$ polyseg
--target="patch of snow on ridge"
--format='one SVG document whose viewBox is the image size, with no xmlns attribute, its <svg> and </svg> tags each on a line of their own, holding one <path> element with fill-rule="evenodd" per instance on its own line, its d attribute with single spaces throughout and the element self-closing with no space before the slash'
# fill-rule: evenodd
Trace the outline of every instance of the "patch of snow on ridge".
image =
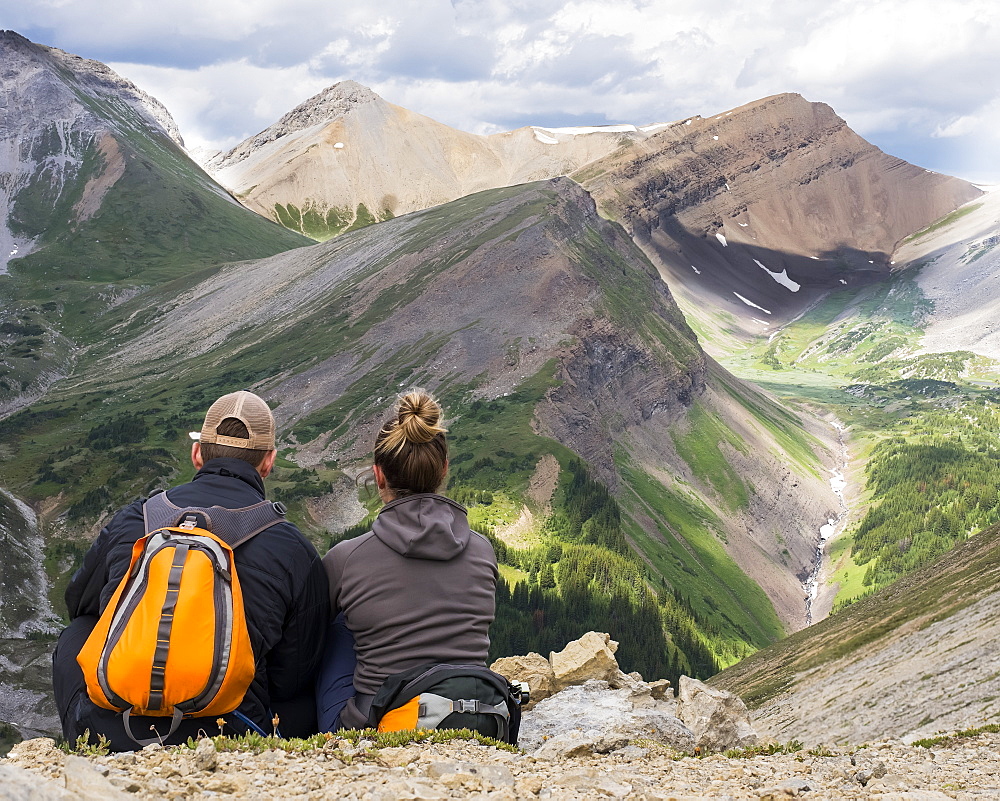
<svg viewBox="0 0 1000 801">
<path fill-rule="evenodd" d="M 343 142 L 337 142 L 332 146 L 336 149 L 343 149 L 345 146 Z"/>
<path fill-rule="evenodd" d="M 715 236 L 719 240 L 723 247 L 727 247 L 728 243 L 726 238 L 721 232 L 717 232 Z"/>
<path fill-rule="evenodd" d="M 701 272 L 698 268 L 693 265 L 691 265 L 692 271 L 693 269 L 696 274 L 701 274 Z"/>
<path fill-rule="evenodd" d="M 801 285 L 789 278 L 786 268 L 779 273 L 770 270 L 757 259 L 753 259 L 756 264 L 767 273 L 778 283 L 793 292 L 799 291 Z"/>
<path fill-rule="evenodd" d="M 543 134 L 540 129 L 534 128 L 533 130 L 535 139 L 544 144 L 558 144 L 558 140 L 556 138 Z"/>
<path fill-rule="evenodd" d="M 745 297 L 734 291 L 733 294 L 744 303 L 747 305 L 760 310 L 771 316 L 772 312 L 763 307 L 756 304 L 751 301 Z"/>
<path fill-rule="evenodd" d="M 618 125 L 596 126 L 583 126 L 552 128 L 532 127 L 536 132 L 541 131 L 551 134 L 582 135 L 594 133 L 617 133 L 628 132 L 633 133 L 637 132 L 636 126 L 631 124 L 622 124 Z"/>
<path fill-rule="evenodd" d="M 748 224 L 744 223 L 739 223 L 740 227 L 748 227 Z"/>
<path fill-rule="evenodd" d="M 648 125 L 639 127 L 639 131 L 647 133 L 663 129 L 669 127 L 675 123 L 655 123 Z"/>
</svg>

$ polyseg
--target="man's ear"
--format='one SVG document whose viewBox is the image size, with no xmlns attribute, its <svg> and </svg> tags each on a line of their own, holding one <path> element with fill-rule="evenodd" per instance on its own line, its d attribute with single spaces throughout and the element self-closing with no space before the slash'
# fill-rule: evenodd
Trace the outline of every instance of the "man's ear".
<svg viewBox="0 0 1000 801">
<path fill-rule="evenodd" d="M 276 449 L 268 452 L 257 469 L 262 478 L 266 478 L 273 469 L 277 454 Z"/>
<path fill-rule="evenodd" d="M 192 443 L 191 458 L 192 463 L 196 470 L 200 470 L 204 465 L 204 461 L 201 452 L 200 442 L 196 441 Z"/>
</svg>

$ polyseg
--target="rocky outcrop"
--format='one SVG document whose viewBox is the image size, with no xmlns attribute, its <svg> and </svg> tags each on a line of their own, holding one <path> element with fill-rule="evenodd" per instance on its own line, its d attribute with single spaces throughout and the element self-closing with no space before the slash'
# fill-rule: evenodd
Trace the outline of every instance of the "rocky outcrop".
<svg viewBox="0 0 1000 801">
<path fill-rule="evenodd" d="M 549 661 L 552 667 L 556 687 L 560 689 L 594 679 L 609 682 L 620 672 L 614 655 L 619 645 L 605 633 L 588 632 L 578 639 L 567 644 L 562 651 L 550 653 Z"/>
<path fill-rule="evenodd" d="M 756 744 L 759 738 L 750 723 L 747 707 L 739 697 L 731 693 L 711 688 L 701 682 L 683 675 L 679 681 L 677 703 L 679 720 L 692 732 L 697 746 L 706 752 L 713 752 L 735 747 L 748 747 Z"/>
<path fill-rule="evenodd" d="M 527 683 L 530 691 L 530 700 L 527 708 L 548 697 L 557 691 L 554 671 L 549 661 L 537 653 L 532 652 L 524 656 L 504 657 L 496 661 L 490 666 L 492 670 L 510 679 Z"/>
<path fill-rule="evenodd" d="M 523 715 L 519 745 L 537 758 L 556 759 L 572 756 L 607 753 L 624 748 L 637 740 L 657 742 L 680 752 L 692 752 L 696 744 L 695 735 L 676 717 L 677 705 L 673 698 L 653 699 L 650 686 L 643 683 L 632 689 L 612 689 L 606 681 L 590 680 L 580 686 L 570 687 L 541 702 Z"/>
<path fill-rule="evenodd" d="M 519 745 L 539 758 L 553 759 L 620 750 L 639 740 L 655 742 L 681 752 L 692 752 L 696 747 L 706 752 L 756 744 L 756 737 L 749 724 L 745 704 L 730 693 L 713 690 L 693 679 L 681 677 L 683 691 L 676 700 L 665 679 L 646 684 L 638 673 L 623 674 L 614 655 L 619 645 L 605 633 L 588 632 L 558 652 L 552 652 L 547 663 L 539 654 L 501 659 L 490 667 L 513 681 L 527 681 L 530 686 L 553 687 L 556 693 L 533 699 L 537 703 L 523 713 Z"/>
</svg>

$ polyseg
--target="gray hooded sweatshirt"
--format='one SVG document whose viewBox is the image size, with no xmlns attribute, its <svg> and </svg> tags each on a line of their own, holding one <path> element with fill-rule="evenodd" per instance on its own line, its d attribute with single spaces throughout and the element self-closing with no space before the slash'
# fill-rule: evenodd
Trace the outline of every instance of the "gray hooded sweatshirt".
<svg viewBox="0 0 1000 801">
<path fill-rule="evenodd" d="M 495 614 L 495 589 L 498 576 L 496 557 L 489 540 L 469 528 L 465 507 L 445 497 L 429 493 L 403 497 L 384 505 L 368 534 L 336 544 L 322 559 L 330 580 L 330 595 L 333 616 L 342 610 L 356 643 L 357 666 L 354 676 L 355 690 L 362 694 L 375 694 L 386 677 L 423 664 L 441 663 L 485 665 L 489 646 L 489 628 Z"/>
</svg>

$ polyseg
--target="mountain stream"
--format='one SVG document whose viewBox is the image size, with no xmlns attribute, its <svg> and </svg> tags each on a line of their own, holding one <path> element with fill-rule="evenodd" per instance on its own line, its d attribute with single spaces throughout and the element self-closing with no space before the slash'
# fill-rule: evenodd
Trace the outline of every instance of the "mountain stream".
<svg viewBox="0 0 1000 801">
<path fill-rule="evenodd" d="M 848 453 L 844 433 L 846 428 L 836 419 L 831 424 L 838 433 L 839 449 L 837 465 L 831 472 L 830 486 L 839 499 L 840 512 L 835 518 L 828 518 L 827 523 L 820 527 L 811 573 L 803 585 L 806 606 L 805 621 L 807 626 L 813 623 L 813 606 L 818 596 L 820 585 L 820 578 L 824 564 L 827 543 L 835 534 L 839 525 L 847 514 L 848 508 L 844 493 L 847 483 L 843 472 L 847 469 Z"/>
</svg>

